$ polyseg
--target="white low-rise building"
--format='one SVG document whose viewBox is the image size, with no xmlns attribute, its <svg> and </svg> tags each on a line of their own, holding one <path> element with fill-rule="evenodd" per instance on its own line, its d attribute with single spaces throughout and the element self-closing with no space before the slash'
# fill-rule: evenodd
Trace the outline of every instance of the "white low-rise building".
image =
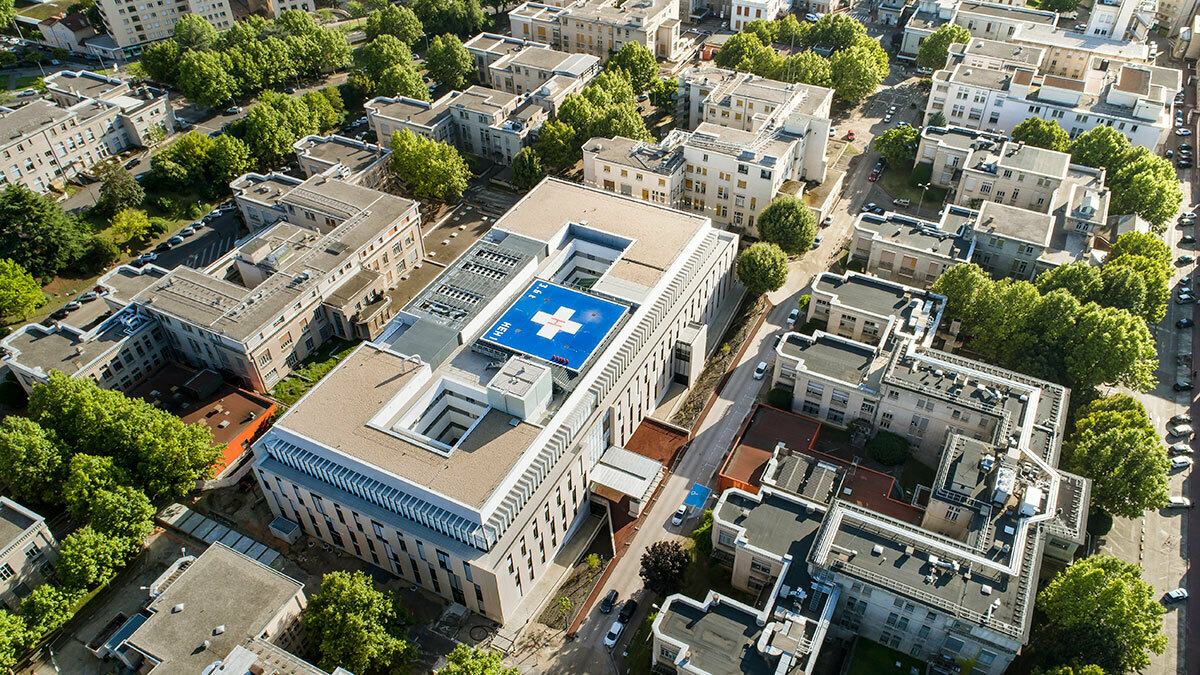
<svg viewBox="0 0 1200 675">
<path fill-rule="evenodd" d="M 659 59 L 677 61 L 684 55 L 688 42 L 681 37 L 680 0 L 629 0 L 622 2 L 611 0 L 546 0 L 542 2 L 525 2 L 509 12 L 511 34 L 517 38 L 544 43 L 567 52 L 593 54 L 604 61 L 628 42 L 640 43 Z"/>
</svg>

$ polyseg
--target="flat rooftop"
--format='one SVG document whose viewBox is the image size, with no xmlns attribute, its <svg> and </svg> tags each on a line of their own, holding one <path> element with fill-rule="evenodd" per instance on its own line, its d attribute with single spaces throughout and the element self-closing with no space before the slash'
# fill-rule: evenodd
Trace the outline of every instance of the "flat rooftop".
<svg viewBox="0 0 1200 675">
<path fill-rule="evenodd" d="M 23 106 L 15 108 L 6 108 L 0 107 L 0 145 L 6 145 L 23 137 L 43 127 L 66 119 L 72 116 L 71 112 L 51 101 L 43 99 L 37 99 Z"/>
<path fill-rule="evenodd" d="M 743 675 L 774 675 L 776 669 L 761 656 L 755 647 L 746 648 L 746 644 L 755 644 L 762 631 L 755 614 L 727 603 L 711 604 L 707 610 L 687 602 L 673 601 L 663 613 L 658 628 L 662 634 L 689 646 L 688 656 L 690 665 L 709 673 L 739 673 Z"/>
<path fill-rule="evenodd" d="M 966 56 L 975 56 L 1025 64 L 1031 66 L 1038 66 L 1046 50 L 1025 45 L 1016 45 L 1006 42 L 981 38 L 972 38 L 967 44 L 961 47 L 952 46 L 952 50 L 959 52 Z"/>
<path fill-rule="evenodd" d="M 433 102 L 423 102 L 415 99 L 378 97 L 367 102 L 364 107 L 368 112 L 397 120 L 402 120 L 411 124 L 428 127 L 434 127 L 450 118 L 449 105 L 460 96 L 462 92 L 454 91 Z"/>
<path fill-rule="evenodd" d="M 683 153 L 678 151 L 683 138 L 673 134 L 659 144 L 631 139 L 619 136 L 611 138 L 593 137 L 583 145 L 584 152 L 594 152 L 598 160 L 624 166 L 628 166 L 659 174 L 671 174 L 684 160 Z M 597 178 L 602 181 L 606 175 L 601 169 L 597 174 Z"/>
<path fill-rule="evenodd" d="M 123 303 L 128 303 L 132 298 L 158 280 L 166 276 L 168 270 L 149 264 L 140 268 L 124 265 L 119 267 L 100 278 L 99 284 L 109 288 L 113 299 Z"/>
<path fill-rule="evenodd" d="M 348 168 L 355 175 L 384 159 L 390 154 L 389 150 L 379 145 L 360 142 L 355 140 L 334 135 L 329 137 L 307 137 L 297 142 L 296 147 L 297 153 L 309 156 L 326 164 L 340 164 Z"/>
<path fill-rule="evenodd" d="M 893 213 L 888 213 L 882 216 L 865 213 L 860 215 L 854 228 L 877 235 L 879 239 L 930 254 L 965 262 L 969 259 L 971 248 L 970 242 L 957 234 L 961 222 L 943 218 L 942 228 L 937 224 Z"/>
<path fill-rule="evenodd" d="M 759 403 L 755 408 L 720 472 L 720 476 L 748 486 L 742 488 L 755 493 L 760 485 L 763 473 L 778 442 L 784 442 L 790 449 L 811 450 L 814 446 L 821 426 L 819 422 L 771 407 Z"/>
<path fill-rule="evenodd" d="M 876 350 L 861 344 L 832 335 L 819 332 L 812 337 L 794 333 L 787 333 L 778 348 L 780 353 L 790 358 L 800 360 L 804 370 L 830 378 L 854 387 L 864 382 L 872 371 L 872 366 L 878 358 Z"/>
<path fill-rule="evenodd" d="M 852 273 L 842 276 L 826 272 L 817 277 L 813 286 L 814 293 L 828 294 L 834 296 L 841 305 L 866 311 L 881 316 L 893 316 L 901 320 L 906 320 L 911 312 L 912 299 L 927 299 L 930 293 L 906 288 L 902 285 L 865 275 Z"/>
<path fill-rule="evenodd" d="M 736 493 L 730 493 L 720 505 L 716 515 L 720 520 L 745 529 L 745 535 L 749 544 L 779 556 L 793 554 L 793 564 L 804 565 L 825 513 L 817 510 L 810 514 L 807 505 L 769 493 L 759 502 Z"/>
<path fill-rule="evenodd" d="M 69 375 L 73 375 L 99 357 L 118 345 L 126 336 L 124 326 L 118 321 L 113 321 L 92 339 L 86 341 L 74 330 L 66 327 L 54 328 L 33 324 L 22 327 L 3 340 L 4 345 L 19 352 L 16 358 L 21 364 L 31 368 L 39 368 L 47 375 L 54 369 Z"/>
<path fill-rule="evenodd" d="M 1064 177 L 1070 164 L 1070 153 L 1059 152 L 1025 144 L 1015 143 L 1010 141 L 1001 148 L 1000 155 L 997 164 L 999 168 L 1026 171 L 1057 177 Z"/>
<path fill-rule="evenodd" d="M 130 644 L 160 660 L 156 675 L 192 675 L 201 672 L 215 660 L 224 656 L 250 636 L 257 637 L 267 625 L 303 588 L 302 583 L 219 544 L 214 544 L 203 553 L 146 608 L 153 613 L 128 640 Z M 221 634 L 213 634 L 218 626 L 225 626 Z M 182 611 L 172 612 L 177 605 L 183 605 Z M 206 640 L 210 642 L 207 649 L 200 648 Z"/>
<path fill-rule="evenodd" d="M 1055 219 L 1052 215 L 991 201 L 984 201 L 980 207 L 977 230 L 981 234 L 998 235 L 1044 246 L 1049 245 L 1055 226 Z"/>
<path fill-rule="evenodd" d="M 277 422 L 277 426 L 296 432 L 356 459 L 398 476 L 415 485 L 426 487 L 478 509 L 495 490 L 509 470 L 531 445 L 542 429 L 526 422 L 512 424 L 513 415 L 492 409 L 480 419 L 448 458 L 398 436 L 367 425 L 423 369 L 395 353 L 365 343 L 341 363 Z"/>
<path fill-rule="evenodd" d="M 105 98 L 109 93 L 127 86 L 125 82 L 88 71 L 60 71 L 45 78 L 45 84 L 52 89 L 57 89 L 80 96 L 91 98 Z"/>
</svg>

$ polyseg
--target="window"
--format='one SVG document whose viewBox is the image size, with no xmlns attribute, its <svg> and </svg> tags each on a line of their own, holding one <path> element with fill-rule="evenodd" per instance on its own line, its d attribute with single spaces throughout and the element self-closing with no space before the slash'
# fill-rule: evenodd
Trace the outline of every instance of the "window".
<svg viewBox="0 0 1200 675">
<path fill-rule="evenodd" d="M 6 563 L 2 566 L 0 566 L 0 580 L 7 580 L 11 578 L 16 574 L 10 565 Z"/>
<path fill-rule="evenodd" d="M 448 554 L 444 552 L 439 549 L 435 549 L 439 565 L 443 569 L 449 571 L 450 569 L 450 560 Z"/>
</svg>

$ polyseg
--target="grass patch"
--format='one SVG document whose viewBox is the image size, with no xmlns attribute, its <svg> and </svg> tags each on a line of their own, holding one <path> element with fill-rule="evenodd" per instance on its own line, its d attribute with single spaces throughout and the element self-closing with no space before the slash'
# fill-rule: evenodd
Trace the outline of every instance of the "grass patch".
<svg viewBox="0 0 1200 675">
<path fill-rule="evenodd" d="M 894 198 L 909 198 L 914 208 L 922 201 L 922 191 L 911 184 L 909 170 L 890 169 L 884 172 L 879 181 L 884 190 Z M 946 197 L 947 191 L 941 188 L 931 187 L 925 191 L 923 203 L 929 205 L 935 205 L 943 203 Z"/>
<path fill-rule="evenodd" d="M 855 642 L 852 659 L 846 671 L 847 675 L 882 675 L 899 674 L 908 675 L 915 668 L 918 673 L 925 671 L 925 663 L 913 657 L 870 640 L 860 637 Z"/>
<path fill-rule="evenodd" d="M 631 637 L 625 651 L 625 665 L 628 673 L 632 675 L 650 675 L 652 668 L 652 651 L 653 647 L 652 632 L 652 625 L 657 615 L 657 611 L 651 611 Z"/>
<path fill-rule="evenodd" d="M 273 387 L 272 394 L 276 399 L 288 406 L 292 405 L 328 373 L 357 346 L 358 342 L 349 343 L 343 340 L 334 339 L 320 346 L 318 350 L 305 359 L 293 373 Z"/>
<path fill-rule="evenodd" d="M 30 88 L 43 92 L 48 91 L 42 77 L 34 75 L 28 76 L 21 76 L 16 79 L 13 91 L 21 91 Z"/>
<path fill-rule="evenodd" d="M 909 456 L 905 462 L 899 480 L 900 484 L 908 494 L 912 493 L 918 485 L 924 485 L 932 487 L 936 474 L 936 470 Z"/>
<path fill-rule="evenodd" d="M 36 4 L 17 10 L 17 14 L 41 21 L 59 13 L 65 13 L 66 9 L 74 4 L 75 0 L 54 0 L 40 4 Z"/>
</svg>

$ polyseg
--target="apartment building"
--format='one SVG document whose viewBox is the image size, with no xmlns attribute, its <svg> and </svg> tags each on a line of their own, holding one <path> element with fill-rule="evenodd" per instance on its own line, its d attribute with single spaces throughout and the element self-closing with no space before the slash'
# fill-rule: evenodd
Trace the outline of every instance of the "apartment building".
<svg viewBox="0 0 1200 675">
<path fill-rule="evenodd" d="M 43 517 L 6 497 L 0 497 L 0 601 L 8 611 L 19 612 L 23 600 L 38 586 L 52 580 L 53 564 L 58 555 L 56 542 Z"/>
<path fill-rule="evenodd" d="M 976 244 L 971 227 L 978 214 L 970 209 L 949 205 L 944 209 L 940 220 L 936 223 L 898 213 L 875 214 L 861 212 L 854 226 L 850 248 L 851 258 L 862 263 L 867 271 L 878 277 L 922 288 L 930 287 L 944 271 L 957 264 L 972 261 Z"/>
<path fill-rule="evenodd" d="M 98 0 L 96 7 L 105 25 L 107 35 L 126 57 L 138 55 L 144 47 L 150 43 L 171 37 L 176 23 L 186 14 L 199 15 L 220 32 L 232 26 L 235 17 L 228 0 L 190 0 L 163 4 L 149 3 L 139 3 L 135 0 Z"/>
<path fill-rule="evenodd" d="M 217 541 L 197 556 L 186 555 L 176 560 L 149 588 L 145 608 L 128 619 L 99 650 L 102 656 L 114 659 L 133 671 L 147 673 L 246 673 L 285 672 L 297 675 L 326 675 L 323 671 L 288 652 L 302 649 L 301 615 L 307 604 L 303 583 Z M 350 674 L 338 667 L 334 675 Z"/>
<path fill-rule="evenodd" d="M 86 52 L 85 44 L 88 39 L 96 35 L 95 29 L 91 25 L 86 16 L 78 12 L 74 12 L 69 14 L 52 16 L 38 23 L 38 29 L 41 33 L 43 41 L 54 50 L 59 48 L 74 52 Z"/>
<path fill-rule="evenodd" d="M 1146 40 L 1150 31 L 1158 22 L 1158 0 L 1097 0 L 1091 8 L 1085 32 L 1092 35 L 1109 36 L 1117 39 Z"/>
<path fill-rule="evenodd" d="M 705 122 L 742 131 L 756 132 L 768 128 L 781 126 L 788 122 L 807 135 L 811 127 L 814 137 L 818 126 L 828 123 L 832 99 L 832 89 L 799 83 L 787 83 L 740 72 L 705 65 L 683 70 L 678 73 L 680 106 L 686 117 L 687 128 L 693 130 Z M 827 136 L 828 126 L 823 129 Z"/>
<path fill-rule="evenodd" d="M 975 51 L 986 49 L 996 53 L 1005 48 L 973 42 L 952 47 L 946 69 L 934 72 L 933 85 L 925 110 L 926 122 L 937 112 L 944 114 L 950 125 L 1007 134 L 1027 118 L 1034 117 L 1055 121 L 1073 137 L 1097 126 L 1108 126 L 1123 132 L 1133 144 L 1154 149 L 1171 127 L 1171 107 L 1174 94 L 1183 87 L 1180 70 L 1147 65 L 1105 64 L 1105 69 L 1090 69 L 1079 77 L 1039 74 L 1029 66 L 1026 53 L 1014 60 L 1004 57 L 983 60 L 970 55 Z"/>
<path fill-rule="evenodd" d="M 50 100 L 39 98 L 15 108 L 0 107 L 0 183 L 19 183 L 37 192 L 59 189 L 68 181 L 110 156 L 135 147 L 148 147 L 160 140 L 175 123 L 166 93 L 149 87 L 131 88 L 126 82 L 85 71 L 63 71 L 45 78 Z"/>
<path fill-rule="evenodd" d="M 548 0 L 544 2 L 525 2 L 508 13 L 513 37 L 544 43 L 567 52 L 592 54 L 604 61 L 628 42 L 640 43 L 659 59 L 670 61 L 680 61 L 688 44 L 681 37 L 679 0 Z"/>
<path fill-rule="evenodd" d="M 534 98 L 553 116 L 567 95 L 581 91 L 600 70 L 600 58 L 589 54 L 568 53 L 552 49 L 541 43 L 488 33 L 480 33 L 463 45 L 475 60 L 476 70 L 481 85 L 510 94 L 521 95 L 534 92 Z"/>
<path fill-rule="evenodd" d="M 731 0 L 730 7 L 731 13 L 729 23 L 730 30 L 741 31 L 746 25 L 755 20 L 772 21 L 791 9 L 792 3 L 786 0 Z"/>
<path fill-rule="evenodd" d="M 387 180 L 392 150 L 382 145 L 370 143 L 334 134 L 325 137 L 312 135 L 300 139 L 293 146 L 300 169 L 307 178 L 324 174 L 352 184 L 380 190 Z"/>
<path fill-rule="evenodd" d="M 453 90 L 436 101 L 431 102 L 403 97 L 377 97 L 364 103 L 364 109 L 367 113 L 370 125 L 377 138 L 386 143 L 397 131 L 408 130 L 415 134 L 452 145 L 456 144 L 456 128 L 449 104 L 463 94 Z"/>
<path fill-rule="evenodd" d="M 1104 185 L 1105 171 L 1070 163 L 1069 154 L 1024 145 L 998 136 L 965 129 L 928 127 L 923 131 L 916 161 L 932 164 L 931 183 L 950 190 L 948 200 L 978 212 L 969 230 L 976 241 L 972 260 L 996 276 L 1030 279 L 1049 268 L 1072 262 L 1099 263 L 1101 258 L 1093 253 L 1096 237 L 1111 239 L 1107 227 L 1110 193 Z"/>
<path fill-rule="evenodd" d="M 618 506 L 595 492 L 644 501 L 649 484 L 610 484 L 592 470 L 613 452 L 620 454 L 637 426 L 654 409 L 673 382 L 693 383 L 708 350 L 707 326 L 733 291 L 737 236 L 715 229 L 705 217 L 550 178 L 531 191 L 401 311 L 383 335 L 357 349 L 281 418 L 256 445 L 254 469 L 273 512 L 342 550 L 501 623 L 526 602 L 536 602 L 551 590 L 536 589 L 557 554 L 592 511 L 590 501 L 606 509 Z"/>
</svg>

